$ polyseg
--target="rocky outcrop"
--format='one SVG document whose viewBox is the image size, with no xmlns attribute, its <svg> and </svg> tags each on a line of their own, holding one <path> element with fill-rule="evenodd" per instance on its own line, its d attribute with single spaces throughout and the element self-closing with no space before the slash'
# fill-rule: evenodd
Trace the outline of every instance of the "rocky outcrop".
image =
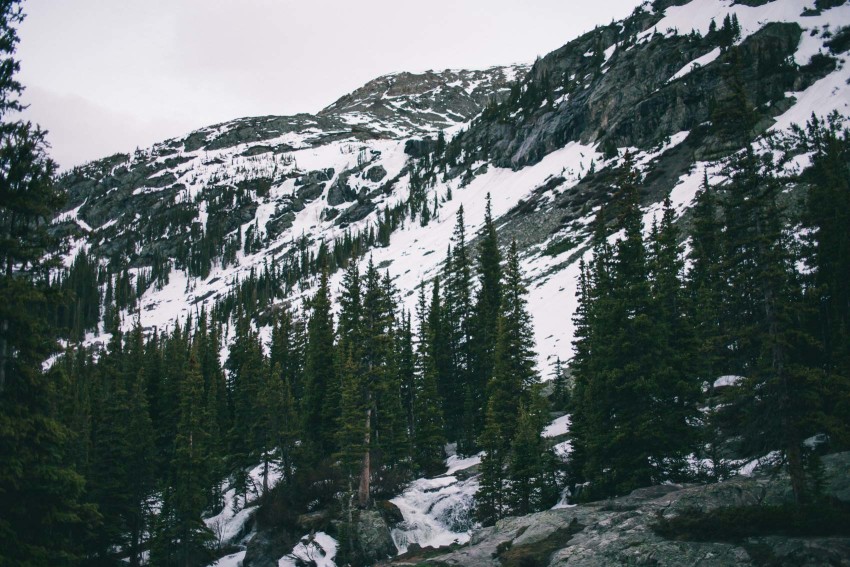
<svg viewBox="0 0 850 567">
<path fill-rule="evenodd" d="M 480 159 L 491 159 L 495 165 L 517 169 L 540 161 L 544 156 L 572 141 L 601 144 L 603 148 L 653 146 L 672 133 L 691 130 L 712 119 L 717 102 L 730 98 L 738 85 L 747 93 L 758 119 L 757 130 L 764 131 L 771 123 L 770 118 L 787 109 L 786 92 L 802 90 L 832 70 L 829 57 L 820 57 L 824 61 L 797 68 L 792 61 L 803 30 L 795 23 L 771 23 L 744 40 L 736 49 L 726 49 L 718 36 L 652 34 L 650 42 L 640 34 L 652 29 L 656 16 L 638 9 L 628 20 L 592 31 L 539 60 L 527 74 L 526 83 L 501 105 L 488 108 L 464 136 L 464 148 Z M 675 80 L 671 78 L 688 63 L 721 47 L 719 58 Z M 707 140 L 702 159 L 729 150 L 717 140 Z"/>
<path fill-rule="evenodd" d="M 357 564 L 366 565 L 371 565 L 392 556 L 397 553 L 396 547 L 391 537 L 388 525 L 378 510 L 361 510 L 358 515 L 355 526 Z"/>
<path fill-rule="evenodd" d="M 786 477 L 780 476 L 737 477 L 722 483 L 694 486 L 666 485 L 637 490 L 625 497 L 506 519 L 474 533 L 468 545 L 443 553 L 424 553 L 420 550 L 392 561 L 393 565 L 407 565 L 546 566 L 596 567 L 628 565 L 676 566 L 687 565 L 716 566 L 753 566 L 850 565 L 850 537 L 791 537 L 773 536 L 753 537 L 734 542 L 680 541 L 666 539 L 654 531 L 653 525 L 663 518 L 673 518 L 695 510 L 703 512 L 726 506 L 787 503 L 791 497 L 790 485 Z M 839 453 L 823 457 L 826 494 L 850 503 L 850 453 Z"/>
</svg>

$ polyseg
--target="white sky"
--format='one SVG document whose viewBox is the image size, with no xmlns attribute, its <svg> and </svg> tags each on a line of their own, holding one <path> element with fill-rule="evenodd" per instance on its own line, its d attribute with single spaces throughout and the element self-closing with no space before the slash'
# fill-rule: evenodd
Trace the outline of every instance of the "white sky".
<svg viewBox="0 0 850 567">
<path fill-rule="evenodd" d="M 119 151 L 128 151 L 208 125 L 243 116 L 315 112 L 373 78 L 391 72 L 451 68 L 483 68 L 494 65 L 530 62 L 583 32 L 629 14 L 640 0 L 360 0 L 30 0 L 23 4 L 28 15 L 19 32 L 20 79 L 27 88 L 23 100 L 31 105 L 27 116 L 49 130 L 52 154 L 63 169 Z"/>
</svg>

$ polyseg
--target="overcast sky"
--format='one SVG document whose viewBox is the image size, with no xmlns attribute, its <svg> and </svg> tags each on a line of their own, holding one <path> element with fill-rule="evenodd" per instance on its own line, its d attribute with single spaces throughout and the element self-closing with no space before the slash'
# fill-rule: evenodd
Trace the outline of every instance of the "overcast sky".
<svg viewBox="0 0 850 567">
<path fill-rule="evenodd" d="M 530 62 L 595 26 L 628 15 L 639 0 L 359 0 L 27 0 L 18 54 L 29 117 L 49 130 L 53 156 L 63 168 L 120 151 L 129 151 L 204 126 L 243 116 L 315 112 L 371 79 L 388 72 L 451 68 L 484 68 L 494 65 Z"/>
</svg>

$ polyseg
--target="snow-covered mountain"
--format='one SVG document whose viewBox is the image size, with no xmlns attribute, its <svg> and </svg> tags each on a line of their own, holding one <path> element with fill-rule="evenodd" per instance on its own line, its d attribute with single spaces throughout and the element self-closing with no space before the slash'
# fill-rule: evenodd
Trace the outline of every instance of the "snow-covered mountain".
<svg viewBox="0 0 850 567">
<path fill-rule="evenodd" d="M 545 376 L 552 361 L 570 358 L 577 263 L 587 249 L 588 224 L 608 195 L 612 170 L 629 148 L 644 175 L 647 226 L 666 194 L 684 216 L 705 171 L 716 181 L 721 181 L 717 162 L 728 150 L 712 128 L 712 108 L 731 93 L 732 80 L 741 81 L 760 119 L 752 137 L 835 111 L 850 115 L 850 68 L 848 64 L 850 4 L 826 0 L 692 0 L 659 0 L 639 6 L 628 19 L 596 28 L 528 66 L 497 67 L 485 70 L 400 73 L 377 78 L 313 115 L 253 117 L 208 127 L 127 155 L 117 154 L 74 169 L 60 179 L 71 200 L 55 224 L 72 239 L 68 262 L 84 247 L 113 269 L 147 279 L 138 308 L 143 326 L 163 327 L 224 296 L 238 281 L 268 265 L 315 254 L 350 235 L 366 234 L 423 187 L 425 202 L 439 205 L 428 225 L 407 216 L 393 227 L 388 242 L 379 242 L 364 256 L 389 271 L 412 311 L 416 287 L 439 271 L 459 207 L 464 207 L 467 235 L 474 235 L 483 221 L 486 194 L 490 194 L 501 240 L 516 238 L 523 252 L 541 371 Z M 299 301 L 315 284 L 315 276 L 302 274 L 298 282 L 282 290 L 276 301 Z M 729 44 L 740 45 L 733 62 Z M 737 30 L 724 27 L 733 15 Z M 133 314 L 125 312 L 125 326 L 132 324 Z"/>
<path fill-rule="evenodd" d="M 69 194 L 68 208 L 54 221 L 56 231 L 69 237 L 68 267 L 83 248 L 114 274 L 127 273 L 139 294 L 137 307 L 122 312 L 125 328 L 138 317 L 144 327 L 164 329 L 205 307 L 211 309 L 248 278 L 270 268 L 281 274 L 266 311 L 281 303 L 299 303 L 316 288 L 315 258 L 358 242 L 360 258 L 389 271 L 407 308 L 414 312 L 418 286 L 439 273 L 459 210 L 463 208 L 467 235 L 473 238 L 483 223 L 488 194 L 501 242 L 518 241 L 528 282 L 540 374 L 546 378 L 555 359 L 570 359 L 579 260 L 588 256 L 591 222 L 609 197 L 616 169 L 628 150 L 642 174 L 642 202 L 647 230 L 668 195 L 686 229 L 691 202 L 705 175 L 714 183 L 723 183 L 722 161 L 732 149 L 716 129 L 716 110 L 740 88 L 753 108 L 757 124 L 750 135 L 758 147 L 761 135 L 836 112 L 850 117 L 850 3 L 836 0 L 658 0 L 641 4 L 629 18 L 594 29 L 530 65 L 389 75 L 375 79 L 315 114 L 245 118 L 201 129 L 129 155 L 114 155 L 68 171 L 59 181 Z M 472 474 L 457 474 L 476 465 L 474 457 L 437 478 L 416 480 L 393 501 L 404 518 L 391 533 L 401 552 L 411 545 L 438 545 L 469 541 L 469 505 L 477 483 Z M 207 522 L 230 544 L 243 541 L 252 512 L 233 490 L 226 491 L 227 509 Z M 321 555 L 331 565 L 336 543 L 322 531 L 299 541 L 282 565 Z M 569 419 L 562 416 L 545 433 L 552 438 L 566 435 Z M 254 321 L 268 342 L 268 317 L 261 311 Z M 414 200 L 428 208 L 428 218 L 409 213 Z M 218 564 L 235 565 L 246 555 L 243 550 Z M 339 290 L 342 274 L 332 273 L 331 290 Z M 805 168 L 809 156 L 800 155 L 791 166 Z M 89 333 L 88 342 L 105 341 L 103 333 Z M 569 451 L 569 442 L 559 439 L 559 449 Z"/>
</svg>

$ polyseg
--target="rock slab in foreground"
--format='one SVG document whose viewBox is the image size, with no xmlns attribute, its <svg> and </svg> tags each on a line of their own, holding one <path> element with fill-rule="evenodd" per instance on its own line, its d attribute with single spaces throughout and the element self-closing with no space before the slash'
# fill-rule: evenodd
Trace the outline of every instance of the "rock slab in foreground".
<svg viewBox="0 0 850 567">
<path fill-rule="evenodd" d="M 660 567 L 689 565 L 712 566 L 850 566 L 850 538 L 834 537 L 810 538 L 756 537 L 737 543 L 676 541 L 667 540 L 656 534 L 650 526 L 658 516 L 673 517 L 688 509 L 707 511 L 723 506 L 756 504 L 775 505 L 790 500 L 790 487 L 786 478 L 738 477 L 719 484 L 692 486 L 665 485 L 638 490 L 625 497 L 503 520 L 475 533 L 467 546 L 441 555 L 409 560 L 397 559 L 394 565 L 535 566 L 560 566 L 596 567 L 630 565 L 648 565 Z M 850 452 L 823 457 L 826 479 L 825 493 L 845 501 L 850 500 Z"/>
</svg>

